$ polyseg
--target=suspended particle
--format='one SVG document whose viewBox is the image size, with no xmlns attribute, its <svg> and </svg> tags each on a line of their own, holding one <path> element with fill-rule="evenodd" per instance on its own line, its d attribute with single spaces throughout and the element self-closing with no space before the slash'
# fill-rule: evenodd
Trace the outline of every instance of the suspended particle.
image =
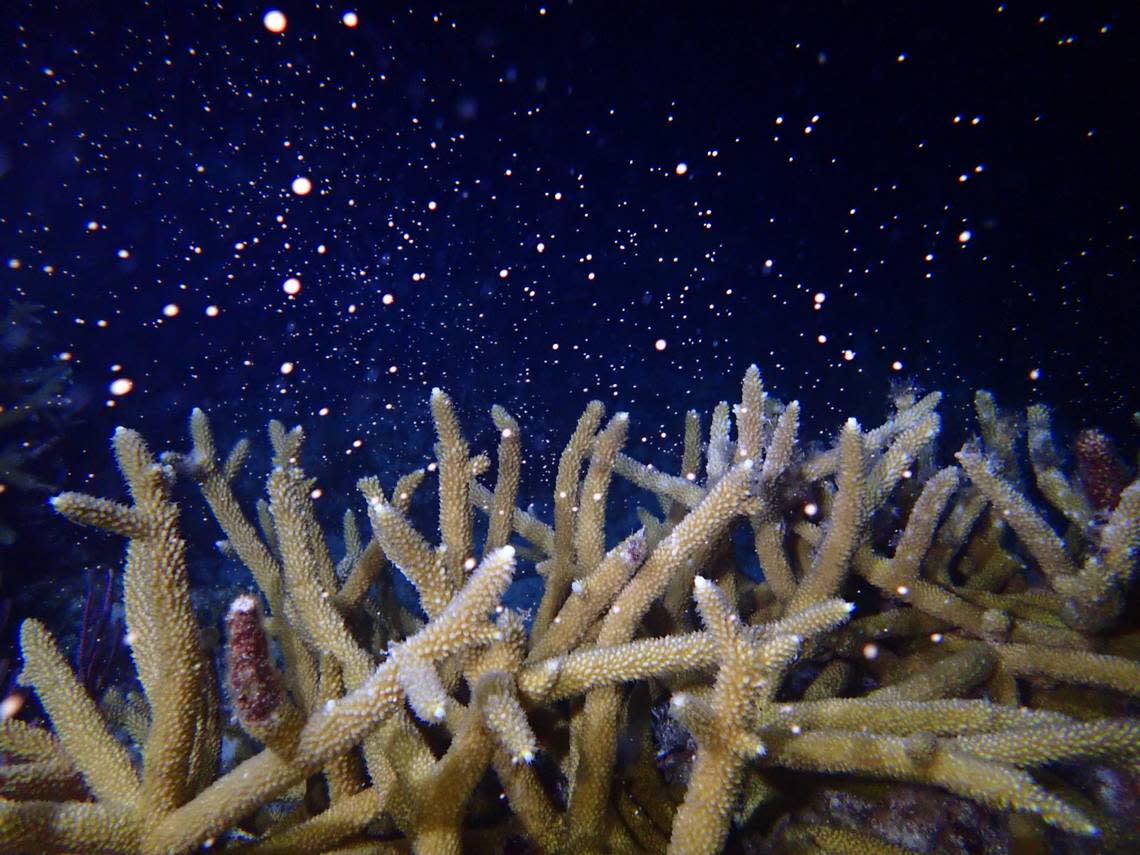
<svg viewBox="0 0 1140 855">
<path fill-rule="evenodd" d="M 109 391 L 114 396 L 122 396 L 128 394 L 133 390 L 134 384 L 132 380 L 126 377 L 122 377 L 116 379 L 109 384 Z"/>
<path fill-rule="evenodd" d="M 500 279 L 504 280 L 508 278 L 509 274 L 509 269 L 503 267 L 498 274 Z"/>
<path fill-rule="evenodd" d="M 683 162 L 676 163 L 675 170 L 674 170 L 676 175 L 681 176 L 685 175 L 688 171 L 688 167 L 687 163 Z"/>
<path fill-rule="evenodd" d="M 0 721 L 5 721 L 15 718 L 19 713 L 25 702 L 25 695 L 19 692 L 15 691 L 6 696 L 0 703 Z"/>
<path fill-rule="evenodd" d="M 163 307 L 162 313 L 165 317 L 170 318 L 176 317 L 180 312 L 180 308 L 177 304 L 171 303 Z"/>
<path fill-rule="evenodd" d="M 342 17 L 342 23 L 349 28 L 353 28 L 357 26 L 359 22 L 358 14 L 353 11 L 346 11 Z"/>
<path fill-rule="evenodd" d="M 294 179 L 291 186 L 292 190 L 296 195 L 303 196 L 309 194 L 312 189 L 312 182 L 308 177 L 301 176 Z"/>
<path fill-rule="evenodd" d="M 667 346 L 667 342 L 664 338 L 660 338 L 655 341 L 654 346 L 656 351 L 660 352 L 665 350 Z"/>
<path fill-rule="evenodd" d="M 298 294 L 301 289 L 301 281 L 295 277 L 291 277 L 286 279 L 282 287 L 284 292 L 288 295 L 292 296 Z"/>
<path fill-rule="evenodd" d="M 268 31 L 275 34 L 279 34 L 285 31 L 287 24 L 287 19 L 284 13 L 276 9 L 271 9 L 265 13 L 263 20 L 263 24 Z"/>
<path fill-rule="evenodd" d="M 294 371 L 295 367 L 295 363 L 288 361 L 281 364 L 279 370 L 282 375 L 289 375 Z"/>
<path fill-rule="evenodd" d="M 386 293 L 381 297 L 382 304 L 386 306 L 394 304 L 394 295 L 390 293 Z"/>
<path fill-rule="evenodd" d="M 972 232 L 967 229 L 960 232 L 957 239 L 959 243 L 964 245 L 970 241 L 972 237 Z"/>
<path fill-rule="evenodd" d="M 220 311 L 218 306 L 214 305 L 208 305 L 205 310 L 205 314 L 209 317 L 213 318 L 218 316 Z"/>
</svg>

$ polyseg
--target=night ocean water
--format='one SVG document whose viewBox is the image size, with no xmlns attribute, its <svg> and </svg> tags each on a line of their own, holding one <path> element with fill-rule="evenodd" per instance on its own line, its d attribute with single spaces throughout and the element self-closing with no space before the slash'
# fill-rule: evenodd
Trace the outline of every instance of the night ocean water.
<svg viewBox="0 0 1140 855">
<path fill-rule="evenodd" d="M 886 420 L 899 390 L 942 391 L 939 466 L 976 434 L 975 391 L 989 389 L 1004 414 L 1048 404 L 1062 467 L 1070 472 L 1077 432 L 1094 427 L 1113 439 L 1134 478 L 1139 418 L 1140 216 L 1140 19 L 1132 3 L 688 3 L 600 2 L 391 4 L 9 2 L 0 18 L 0 526 L 0 690 L 19 668 L 18 622 L 35 615 L 74 648 L 87 618 L 117 588 L 123 540 L 64 521 L 47 502 L 63 489 L 122 499 L 126 493 L 108 444 L 118 425 L 140 431 L 154 451 L 188 451 L 191 409 L 208 412 L 222 456 L 242 436 L 253 446 L 235 490 L 251 516 L 271 463 L 267 421 L 305 427 L 303 461 L 334 556 L 345 550 L 339 521 L 350 508 L 369 532 L 356 480 L 375 474 L 384 486 L 436 459 L 429 396 L 436 386 L 451 395 L 471 448 L 495 458 L 494 403 L 519 420 L 524 455 L 518 505 L 549 521 L 559 455 L 588 400 L 631 415 L 625 454 L 673 473 L 681 464 L 685 412 L 740 400 L 744 372 L 754 363 L 772 399 L 801 402 L 804 453 L 832 446 L 848 417 L 870 429 Z M 247 569 L 213 545 L 223 536 L 196 488 L 182 478 L 176 487 L 199 618 L 215 636 L 229 598 L 253 586 Z M 611 492 L 609 547 L 638 525 L 637 503 L 660 510 L 652 497 L 622 481 Z M 533 609 L 543 588 L 532 563 L 522 562 L 509 602 Z M 128 656 L 117 649 L 98 667 L 100 686 L 133 679 Z M 435 482 L 410 511 L 421 532 L 435 542 Z M 414 609 L 415 591 L 399 577 L 396 594 Z M 742 569 L 760 579 L 755 556 Z"/>
</svg>

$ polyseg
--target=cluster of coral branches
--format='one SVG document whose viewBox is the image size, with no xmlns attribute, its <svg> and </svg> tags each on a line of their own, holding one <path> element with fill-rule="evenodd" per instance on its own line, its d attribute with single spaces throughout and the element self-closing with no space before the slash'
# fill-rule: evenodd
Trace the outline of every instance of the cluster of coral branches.
<svg viewBox="0 0 1140 855">
<path fill-rule="evenodd" d="M 1134 776 L 1140 756 L 1140 720 L 1128 713 L 1140 690 L 1139 633 L 1123 619 L 1140 543 L 1140 486 L 1099 435 L 1078 457 L 1082 476 L 1066 474 L 1043 406 L 1013 421 L 983 392 L 976 398 L 980 435 L 943 469 L 934 464 L 938 396 L 896 395 L 890 420 L 869 431 L 849 419 L 830 450 L 808 453 L 799 443 L 799 406 L 766 396 L 755 366 L 744 376 L 740 404 L 717 406 L 706 433 L 696 413 L 688 413 L 678 474 L 668 474 L 622 454 L 630 419 L 591 402 L 559 459 L 550 523 L 516 506 L 522 458 L 518 423 L 500 407 L 491 413 L 500 434 L 494 485 L 486 486 L 490 457 L 471 453 L 449 397 L 432 392 L 440 541 L 434 544 L 409 521 L 409 504 L 427 473 L 411 472 L 387 494 L 374 477 L 358 483 L 372 536 L 345 515 L 345 554 L 334 561 L 313 507 L 313 481 L 301 470 L 302 431 L 271 424 L 274 464 L 257 511 L 240 506 L 233 488 L 249 446 L 243 441 L 222 461 L 204 412 L 191 416 L 192 452 L 154 456 L 137 433 L 120 428 L 112 444 L 131 496 L 127 503 L 67 492 L 52 500 L 61 515 L 127 539 L 122 598 L 138 688 L 88 695 L 45 626 L 31 619 L 22 626 L 23 682 L 34 689 L 52 726 L 0 723 L 0 847 L 2 852 L 189 853 L 204 846 L 253 853 L 718 852 L 735 836 L 780 835 L 773 851 L 900 852 L 906 848 L 835 817 L 806 819 L 799 806 L 822 785 L 875 798 L 875 787 L 933 788 L 978 805 L 1015 841 L 1079 834 L 1105 850 L 1135 845 L 1135 827 L 1074 787 L 1067 773 L 1092 766 Z M 221 682 L 192 607 L 174 482 L 195 480 L 226 538 L 222 546 L 247 566 L 257 590 L 236 597 L 227 613 Z M 652 507 L 638 508 L 642 528 L 622 536 L 606 529 L 607 496 L 615 475 L 642 487 Z M 534 562 L 546 585 L 533 615 L 506 608 L 501 600 L 521 562 Z M 414 585 L 420 608 L 408 608 L 392 591 L 395 571 Z"/>
</svg>

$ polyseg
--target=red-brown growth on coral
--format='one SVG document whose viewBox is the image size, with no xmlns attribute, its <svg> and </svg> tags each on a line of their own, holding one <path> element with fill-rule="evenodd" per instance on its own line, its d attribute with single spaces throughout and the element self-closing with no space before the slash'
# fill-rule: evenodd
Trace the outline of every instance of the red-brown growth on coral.
<svg viewBox="0 0 1140 855">
<path fill-rule="evenodd" d="M 283 691 L 280 680 L 271 658 L 266 637 L 262 627 L 262 614 L 257 598 L 246 593 L 235 599 L 228 610 L 225 620 L 227 634 L 226 655 L 227 679 L 235 714 L 246 726 L 264 724 L 276 713 L 281 704 Z"/>
<path fill-rule="evenodd" d="M 1111 510 L 1115 507 L 1125 486 L 1129 483 L 1130 474 L 1126 465 L 1121 458 L 1112 439 L 1099 430 L 1094 428 L 1081 431 L 1074 440 L 1074 452 L 1078 477 L 1088 499 L 1097 510 Z"/>
</svg>

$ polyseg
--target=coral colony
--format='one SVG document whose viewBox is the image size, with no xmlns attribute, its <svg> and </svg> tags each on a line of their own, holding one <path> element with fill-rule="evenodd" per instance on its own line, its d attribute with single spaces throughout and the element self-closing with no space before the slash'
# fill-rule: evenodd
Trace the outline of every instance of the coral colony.
<svg viewBox="0 0 1140 855">
<path fill-rule="evenodd" d="M 186 853 L 210 849 L 255 853 L 716 852 L 744 841 L 765 841 L 769 851 L 912 852 L 848 812 L 811 806 L 819 792 L 841 805 L 896 801 L 901 793 L 938 792 L 938 810 L 972 811 L 998 840 L 991 852 L 1063 841 L 1106 851 L 1137 851 L 1134 812 L 1078 783 L 1091 768 L 1106 780 L 1133 781 L 1140 750 L 1138 632 L 1126 609 L 1140 544 L 1140 488 L 1105 435 L 1081 435 L 1072 468 L 1061 465 L 1046 408 L 1034 405 L 1021 422 L 1004 415 L 987 392 L 976 395 L 977 432 L 951 463 L 935 460 L 939 395 L 896 394 L 888 421 L 869 430 L 848 419 L 828 450 L 809 451 L 798 441 L 800 406 L 766 396 L 755 366 L 743 378 L 739 404 L 717 406 L 707 427 L 690 411 L 675 475 L 623 454 L 631 417 L 589 403 L 558 462 L 551 521 L 516 506 L 522 466 L 519 423 L 499 406 L 491 414 L 501 436 L 493 485 L 489 456 L 471 453 L 448 395 L 432 391 L 436 466 L 406 474 L 388 493 L 375 477 L 360 480 L 357 504 L 372 526 L 368 536 L 346 515 L 342 554 L 335 561 L 317 517 L 302 459 L 303 430 L 270 424 L 273 460 L 264 500 L 245 508 L 233 492 L 250 445 L 243 440 L 221 460 L 205 412 L 192 413 L 192 451 L 154 456 L 138 433 L 121 427 L 112 439 L 128 502 L 64 492 L 52 504 L 67 519 L 116 534 L 128 542 L 122 585 L 126 632 L 139 682 L 88 695 L 45 625 L 31 618 L 22 624 L 23 683 L 35 691 L 51 726 L 9 718 L 0 725 L 0 852 Z M 247 589 L 233 598 L 216 658 L 194 616 L 174 485 L 179 478 L 196 483 L 225 537 L 222 547 L 248 567 Z M 615 475 L 643 489 L 637 531 L 615 531 L 606 501 Z M 540 603 L 528 614 L 502 603 L 517 568 L 534 566 L 545 581 Z M 413 493 L 437 483 L 439 542 L 434 544 L 408 520 Z M 415 586 L 419 605 L 393 593 L 396 573 Z"/>
</svg>

